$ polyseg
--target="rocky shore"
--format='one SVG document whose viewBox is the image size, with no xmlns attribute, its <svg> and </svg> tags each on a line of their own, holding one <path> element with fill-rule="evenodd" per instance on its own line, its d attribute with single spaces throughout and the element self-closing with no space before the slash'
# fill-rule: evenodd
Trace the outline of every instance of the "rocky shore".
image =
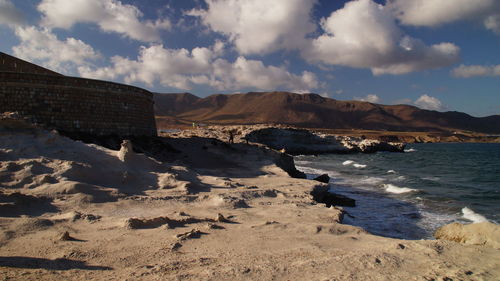
<svg viewBox="0 0 500 281">
<path fill-rule="evenodd" d="M 234 144 L 227 144 L 227 131 L 208 128 L 171 133 L 169 137 L 145 140 L 118 141 L 111 138 L 101 139 L 101 145 L 89 144 L 32 126 L 11 118 L 1 118 L 0 124 L 0 279 L 5 280 L 412 280 L 494 280 L 500 277 L 500 257 L 498 249 L 498 226 L 488 223 L 472 227 L 453 227 L 441 230 L 438 240 L 398 240 L 371 235 L 361 228 L 342 224 L 343 208 L 328 198 L 329 184 L 300 178 L 300 172 L 295 169 L 292 157 L 276 150 L 294 151 L 287 141 L 288 147 L 267 148 L 261 140 L 262 132 L 251 135 L 255 128 L 233 132 Z M 272 130 L 271 137 L 290 130 Z M 314 140 L 322 140 L 321 136 L 310 136 Z"/>
<path fill-rule="evenodd" d="M 335 154 L 358 153 L 372 153 L 380 151 L 395 152 L 404 152 L 405 144 L 400 142 L 389 142 L 372 139 L 368 139 L 356 137 L 339 136 L 316 133 L 309 130 L 277 125 L 243 125 L 241 126 L 218 126 L 198 127 L 194 129 L 165 134 L 165 136 L 172 137 L 204 137 L 213 138 L 228 142 L 231 135 L 233 136 L 233 141 L 237 143 L 249 143 L 258 144 L 293 155 L 323 154 L 330 153 Z"/>
</svg>

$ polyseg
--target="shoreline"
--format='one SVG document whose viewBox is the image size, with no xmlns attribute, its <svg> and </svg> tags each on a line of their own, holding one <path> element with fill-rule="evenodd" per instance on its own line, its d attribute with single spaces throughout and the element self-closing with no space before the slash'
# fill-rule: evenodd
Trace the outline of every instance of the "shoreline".
<svg viewBox="0 0 500 281">
<path fill-rule="evenodd" d="M 24 280 L 51 280 L 55 279 L 78 280 L 142 280 L 161 279 L 202 280 L 326 280 L 381 280 L 436 279 L 491 280 L 500 276 L 499 250 L 488 246 L 465 245 L 445 240 L 400 240 L 371 235 L 361 228 L 339 223 L 343 215 L 342 208 L 325 206 L 314 201 L 311 192 L 316 187 L 326 188 L 326 184 L 315 181 L 290 177 L 278 164 L 283 164 L 280 153 L 261 146 L 242 143 L 228 144 L 209 138 L 196 137 L 167 139 L 166 143 L 179 152 L 169 152 L 175 161 L 162 162 L 133 151 L 132 143 L 123 142 L 119 151 L 71 140 L 56 133 L 30 129 L 16 131 L 0 130 L 0 153 L 2 180 L 0 229 L 0 277 Z"/>
<path fill-rule="evenodd" d="M 342 136 L 356 138 L 361 138 L 361 137 L 383 141 L 410 143 L 448 143 L 453 142 L 464 143 L 500 143 L 500 135 L 494 135 L 472 131 L 444 129 L 440 131 L 395 131 L 379 130 L 357 129 L 339 129 L 323 128 L 305 127 L 283 124 L 219 124 L 215 123 L 200 124 L 196 123 L 197 127 L 203 129 L 213 127 L 256 127 L 260 126 L 265 127 L 294 128 L 306 130 L 316 133 L 324 134 L 332 136 Z M 184 123 L 161 123 L 158 128 L 158 131 L 164 131 L 177 130 L 182 131 L 197 130 L 192 127 L 192 122 L 187 121 Z M 157 120 L 160 117 L 156 116 Z"/>
</svg>

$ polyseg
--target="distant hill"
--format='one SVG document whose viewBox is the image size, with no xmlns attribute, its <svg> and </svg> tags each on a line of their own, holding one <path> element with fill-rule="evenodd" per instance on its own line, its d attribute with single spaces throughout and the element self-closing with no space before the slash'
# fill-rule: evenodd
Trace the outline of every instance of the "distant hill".
<svg viewBox="0 0 500 281">
<path fill-rule="evenodd" d="M 425 110 L 409 105 L 382 105 L 359 101 L 342 101 L 322 97 L 316 94 L 300 94 L 285 92 L 252 92 L 244 94 L 218 94 L 200 98 L 189 93 L 175 94 L 154 94 L 156 115 L 160 117 L 165 116 L 171 119 L 182 120 L 186 122 L 195 122 L 213 124 L 244 124 L 275 123 L 286 124 L 310 128 L 351 129 L 358 129 L 404 131 L 437 131 L 466 130 L 494 134 L 500 134 L 500 115 L 479 118 L 458 112 L 441 112 Z"/>
</svg>

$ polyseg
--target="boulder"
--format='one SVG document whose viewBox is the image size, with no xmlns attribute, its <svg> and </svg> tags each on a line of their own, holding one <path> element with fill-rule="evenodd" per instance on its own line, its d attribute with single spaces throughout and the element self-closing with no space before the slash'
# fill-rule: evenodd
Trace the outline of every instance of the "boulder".
<svg viewBox="0 0 500 281">
<path fill-rule="evenodd" d="M 319 176 L 314 178 L 313 180 L 314 180 L 325 183 L 329 183 L 330 179 L 330 178 L 327 174 L 323 174 Z"/>
<path fill-rule="evenodd" d="M 312 197 L 313 195 L 313 200 L 317 202 L 326 204 L 326 207 L 336 206 L 340 206 L 355 207 L 355 200 L 346 196 L 330 192 L 329 189 L 329 185 L 319 185 L 315 186 L 311 192 Z"/>
<path fill-rule="evenodd" d="M 482 222 L 480 223 L 475 223 L 466 225 L 458 223 L 453 223 L 440 227 L 434 234 L 434 238 L 439 239 L 453 241 L 465 244 L 483 245 L 491 247 L 496 249 L 500 249 L 500 225 L 488 222 Z"/>
<path fill-rule="evenodd" d="M 129 140 L 123 140 L 122 144 L 121 142 L 121 147 L 118 153 L 118 158 L 123 162 L 127 162 L 131 160 L 133 158 L 134 154 L 132 144 L 133 143 Z"/>
</svg>

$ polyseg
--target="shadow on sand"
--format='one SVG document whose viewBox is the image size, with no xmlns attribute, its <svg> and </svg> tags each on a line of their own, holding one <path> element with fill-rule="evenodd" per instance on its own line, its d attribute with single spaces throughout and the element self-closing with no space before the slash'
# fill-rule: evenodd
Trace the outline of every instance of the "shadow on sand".
<svg viewBox="0 0 500 281">
<path fill-rule="evenodd" d="M 36 269 L 59 270 L 69 270 L 73 269 L 90 270 L 112 270 L 112 267 L 100 266 L 94 266 L 88 265 L 83 261 L 74 260 L 62 258 L 53 260 L 41 258 L 37 258 L 16 256 L 7 257 L 3 256 L 0 256 L 0 267 L 22 268 L 29 269 Z"/>
</svg>

